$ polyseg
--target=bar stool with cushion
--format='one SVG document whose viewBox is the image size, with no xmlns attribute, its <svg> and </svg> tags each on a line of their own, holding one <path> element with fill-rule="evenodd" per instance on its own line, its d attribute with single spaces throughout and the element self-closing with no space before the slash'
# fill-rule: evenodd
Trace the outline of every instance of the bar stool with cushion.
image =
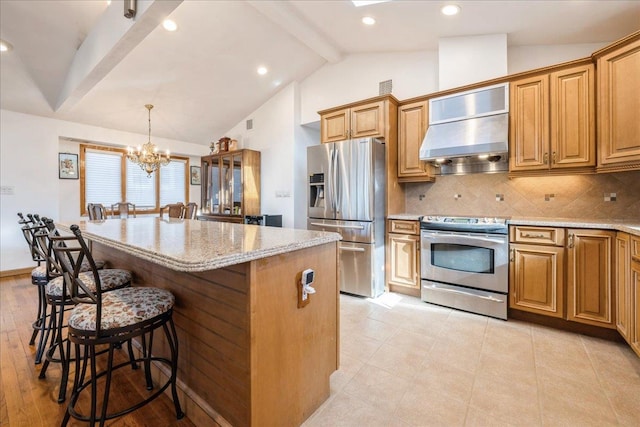
<svg viewBox="0 0 640 427">
<path fill-rule="evenodd" d="M 74 247 L 66 246 L 70 239 L 50 234 L 50 238 L 53 242 L 53 249 L 61 263 L 65 282 L 76 305 L 73 309 L 69 318 L 68 332 L 69 340 L 75 345 L 76 361 L 73 391 L 61 426 L 66 426 L 71 417 L 93 424 L 98 421 L 102 426 L 105 421 L 131 412 L 143 406 L 159 396 L 170 386 L 178 420 L 185 416 L 181 409 L 176 387 L 178 346 L 177 336 L 172 317 L 172 313 L 175 300 L 173 294 L 166 290 L 152 287 L 133 287 L 104 292 L 100 285 L 102 280 L 97 269 L 92 269 L 93 278 L 80 273 L 76 264 L 86 258 L 93 268 L 94 262 L 77 224 L 70 228 L 76 239 Z M 142 346 L 141 355 L 135 362 L 143 362 L 144 366 L 146 389 L 153 390 L 150 368 L 151 362 L 163 363 L 169 366 L 171 374 L 165 383 L 149 396 L 126 409 L 109 413 L 108 407 L 113 371 L 134 363 L 129 361 L 114 365 L 114 344 L 139 337 Z M 162 328 L 170 354 L 170 358 L 153 354 L 154 331 Z M 105 370 L 98 373 L 96 363 L 96 346 L 108 345 L 108 357 Z M 90 413 L 81 414 L 76 408 L 80 395 L 90 387 Z M 101 407 L 98 411 L 98 389 L 103 391 Z M 98 387 L 98 381 L 104 379 L 104 388 Z M 87 366 L 90 365 L 90 376 L 86 376 Z"/>
<path fill-rule="evenodd" d="M 112 217 L 116 217 L 123 218 L 128 218 L 129 216 L 136 217 L 136 211 L 135 204 L 131 203 L 123 202 L 119 202 L 121 203 L 116 203 L 111 206 Z"/>
<path fill-rule="evenodd" d="M 38 232 L 36 236 L 37 246 L 47 261 L 46 266 L 48 282 L 45 287 L 45 295 L 47 304 L 51 307 L 48 324 L 46 330 L 46 341 L 51 334 L 45 360 L 38 378 L 45 378 L 50 362 L 60 363 L 62 368 L 61 383 L 57 402 L 63 402 L 66 398 L 66 387 L 71 359 L 70 354 L 70 345 L 63 332 L 65 326 L 65 311 L 69 310 L 75 304 L 71 299 L 62 272 L 61 262 L 53 251 L 52 235 L 60 237 L 59 244 L 64 245 L 65 238 L 61 237 L 52 220 L 45 219 L 46 230 Z M 78 274 L 84 278 L 89 287 L 96 286 L 92 269 L 95 268 L 100 279 L 99 283 L 103 292 L 130 286 L 132 281 L 131 271 L 119 269 L 104 269 L 104 262 L 93 260 L 91 265 L 87 259 L 73 260 L 68 258 L 67 262 L 73 263 L 74 267 L 78 269 Z M 133 360 L 133 350 L 129 347 L 130 356 Z M 74 235 L 65 239 L 75 239 Z"/>
<path fill-rule="evenodd" d="M 31 273 L 31 280 L 32 284 L 37 286 L 38 295 L 37 314 L 35 319 L 32 323 L 33 330 L 29 345 L 34 345 L 36 338 L 40 335 L 38 346 L 36 347 L 35 364 L 41 363 L 43 352 L 45 345 L 45 333 L 47 314 L 47 306 L 45 297 L 44 288 L 47 282 L 46 271 L 46 266 L 42 264 L 45 260 L 38 251 L 34 235 L 39 231 L 45 229 L 45 225 L 41 223 L 37 223 L 33 220 L 25 220 L 21 213 L 17 215 L 20 217 L 19 224 L 23 224 L 21 229 L 29 248 L 33 261 L 37 263 L 37 267 L 34 268 Z"/>
</svg>

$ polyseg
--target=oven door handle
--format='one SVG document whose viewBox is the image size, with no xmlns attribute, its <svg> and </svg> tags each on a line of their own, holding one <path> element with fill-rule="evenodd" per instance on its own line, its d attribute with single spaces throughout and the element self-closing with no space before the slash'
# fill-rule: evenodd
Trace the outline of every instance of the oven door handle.
<svg viewBox="0 0 640 427">
<path fill-rule="evenodd" d="M 503 303 L 504 300 L 490 296 L 484 296 L 473 293 L 463 291 L 454 289 L 444 288 L 440 287 L 435 284 L 424 285 L 427 286 L 433 290 L 446 292 L 465 295 L 483 299 L 490 301 L 499 303 Z"/>
<path fill-rule="evenodd" d="M 465 236 L 457 235 L 452 233 L 448 234 L 436 234 L 425 232 L 421 234 L 422 239 L 435 240 L 437 239 L 441 241 L 438 243 L 453 243 L 464 244 L 468 245 L 474 241 L 490 243 L 502 244 L 506 244 L 506 237 L 501 239 L 499 238 L 494 239 L 490 238 L 475 236 L 463 235 Z"/>
</svg>

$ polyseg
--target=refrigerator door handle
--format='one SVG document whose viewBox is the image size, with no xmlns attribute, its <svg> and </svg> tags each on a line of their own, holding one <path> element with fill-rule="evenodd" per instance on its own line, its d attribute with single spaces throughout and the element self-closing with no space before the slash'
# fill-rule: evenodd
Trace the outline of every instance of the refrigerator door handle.
<svg viewBox="0 0 640 427">
<path fill-rule="evenodd" d="M 363 248 L 353 247 L 343 246 L 339 246 L 339 250 L 343 251 L 352 252 L 365 252 L 365 249 Z"/>
<path fill-rule="evenodd" d="M 348 225 L 332 224 L 322 223 L 312 222 L 311 225 L 330 228 L 348 229 L 352 229 L 363 230 L 365 226 L 359 225 Z"/>
<path fill-rule="evenodd" d="M 332 161 L 333 163 L 333 169 L 332 173 L 333 181 L 333 189 L 332 189 L 334 197 L 334 203 L 333 210 L 334 208 L 334 213 L 337 217 L 338 210 L 338 206 L 340 206 L 340 202 L 339 202 L 341 195 L 339 192 L 340 187 L 342 184 L 338 182 L 339 172 L 338 167 L 339 169 L 339 160 L 338 162 L 339 153 L 338 148 L 334 146 Z"/>
</svg>

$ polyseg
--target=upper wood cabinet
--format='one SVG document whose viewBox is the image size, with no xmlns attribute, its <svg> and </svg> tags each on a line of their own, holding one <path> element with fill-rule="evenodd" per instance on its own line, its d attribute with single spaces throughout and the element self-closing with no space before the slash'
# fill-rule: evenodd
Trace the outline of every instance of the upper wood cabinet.
<svg viewBox="0 0 640 427">
<path fill-rule="evenodd" d="M 615 329 L 616 325 L 613 307 L 613 291 L 612 283 L 613 275 L 612 264 L 616 263 L 612 252 L 616 233 L 611 231 L 587 229 L 568 229 L 567 291 L 567 319 L 578 322 Z"/>
<path fill-rule="evenodd" d="M 598 171 L 611 171 L 640 170 L 640 31 L 593 55 L 597 60 L 598 84 L 598 146 L 599 150 L 598 163 Z"/>
<path fill-rule="evenodd" d="M 364 137 L 385 137 L 385 105 L 384 101 L 376 101 L 328 112 L 321 113 L 321 142 L 324 143 Z"/>
<path fill-rule="evenodd" d="M 596 163 L 595 148 L 595 70 L 593 64 L 584 64 L 561 69 L 545 74 L 522 78 L 511 82 L 510 87 L 510 171 L 513 176 L 521 172 L 525 175 L 567 173 L 569 168 L 571 173 L 584 172 L 593 172 Z"/>
<path fill-rule="evenodd" d="M 401 105 L 398 110 L 398 124 L 399 128 L 398 137 L 398 178 L 400 182 L 423 182 L 434 181 L 433 168 L 428 163 L 419 159 L 419 150 L 428 128 L 428 101 L 421 101 L 408 104 Z"/>
</svg>

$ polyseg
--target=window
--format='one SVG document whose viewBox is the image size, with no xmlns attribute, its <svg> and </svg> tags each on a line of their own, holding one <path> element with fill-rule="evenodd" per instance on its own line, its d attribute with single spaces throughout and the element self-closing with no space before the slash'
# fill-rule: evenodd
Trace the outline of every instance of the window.
<svg viewBox="0 0 640 427">
<path fill-rule="evenodd" d="M 102 203 L 108 210 L 112 204 L 123 201 L 135 204 L 137 212 L 158 212 L 160 207 L 170 203 L 182 202 L 186 203 L 188 198 L 188 178 L 189 162 L 187 158 L 179 157 L 172 157 L 171 162 L 149 177 L 138 165 L 126 159 L 126 151 L 122 149 L 81 144 L 80 151 L 81 211 L 81 215 L 86 215 L 86 207 L 88 203 Z"/>
</svg>

